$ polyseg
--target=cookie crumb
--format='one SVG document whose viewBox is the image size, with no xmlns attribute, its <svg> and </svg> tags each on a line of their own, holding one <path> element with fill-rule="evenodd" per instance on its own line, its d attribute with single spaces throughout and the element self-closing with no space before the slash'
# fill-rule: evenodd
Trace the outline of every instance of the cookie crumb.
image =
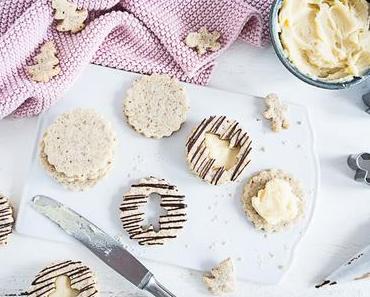
<svg viewBox="0 0 370 297">
<path fill-rule="evenodd" d="M 233 264 L 231 258 L 228 258 L 217 265 L 213 268 L 212 268 L 210 272 L 206 272 L 203 276 L 203 281 L 206 286 L 211 293 L 215 295 L 220 295 L 234 292 L 235 288 L 235 280 L 234 269 Z"/>
<path fill-rule="evenodd" d="M 203 55 L 204 54 L 208 51 L 212 51 L 213 52 L 218 50 L 221 46 L 220 42 L 218 40 L 220 37 L 220 33 L 216 31 L 214 31 L 210 32 L 206 27 L 201 27 L 198 32 L 192 32 L 188 34 L 185 40 L 185 43 L 188 47 L 196 49 L 199 55 Z"/>
<path fill-rule="evenodd" d="M 271 120 L 271 125 L 272 131 L 276 132 L 280 132 L 283 129 L 288 129 L 289 127 L 289 122 L 286 114 L 287 112 L 287 106 L 281 102 L 276 94 L 270 94 L 266 96 L 265 101 L 267 109 L 263 112 L 263 115 L 266 119 Z"/>
</svg>

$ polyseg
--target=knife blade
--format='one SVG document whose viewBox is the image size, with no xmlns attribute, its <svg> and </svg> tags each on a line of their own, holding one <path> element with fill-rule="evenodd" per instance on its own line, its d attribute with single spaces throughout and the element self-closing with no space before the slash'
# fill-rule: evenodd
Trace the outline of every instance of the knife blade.
<svg viewBox="0 0 370 297">
<path fill-rule="evenodd" d="M 319 288 L 326 286 L 330 286 L 351 281 L 358 280 L 366 279 L 370 277 L 370 246 L 368 246 L 365 248 L 343 264 L 337 269 L 333 272 L 321 283 L 314 287 Z"/>
<path fill-rule="evenodd" d="M 137 259 L 129 252 L 116 240 L 111 237 L 105 232 L 73 210 L 65 206 L 61 203 L 49 197 L 42 195 L 35 195 L 32 200 L 32 205 L 34 209 L 55 223 L 68 234 L 80 242 L 110 267 L 140 289 L 145 290 L 158 297 L 176 297 L 156 280 L 152 273 Z"/>
</svg>

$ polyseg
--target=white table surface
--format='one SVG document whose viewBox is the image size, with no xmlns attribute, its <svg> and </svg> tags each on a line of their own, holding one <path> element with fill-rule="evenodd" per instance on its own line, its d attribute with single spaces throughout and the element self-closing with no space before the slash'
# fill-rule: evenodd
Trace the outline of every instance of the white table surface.
<svg viewBox="0 0 370 297">
<path fill-rule="evenodd" d="M 279 286 L 265 286 L 249 283 L 239 283 L 235 296 L 266 297 L 303 297 L 314 296 L 357 297 L 370 296 L 370 281 L 360 281 L 340 286 L 317 290 L 312 286 L 364 246 L 370 243 L 370 188 L 352 181 L 353 173 L 347 168 L 346 159 L 349 154 L 370 150 L 370 116 L 365 113 L 361 98 L 362 94 L 370 91 L 370 81 L 351 90 L 343 91 L 326 91 L 309 86 L 298 80 L 285 70 L 273 53 L 272 48 L 256 49 L 242 43 L 237 43 L 226 53 L 218 59 L 218 64 L 211 80 L 210 86 L 231 91 L 263 96 L 270 92 L 277 92 L 283 99 L 304 104 L 310 110 L 317 137 L 317 144 L 321 167 L 321 184 L 317 206 L 310 228 L 298 247 L 293 264 Z M 81 246 L 53 243 L 25 237 L 15 234 L 7 247 L 0 249 L 0 297 L 17 293 L 27 288 L 36 273 L 51 261 L 73 258 L 83 260 L 96 271 L 101 284 L 101 296 L 145 296 L 114 273 Z M 0 191 L 10 197 L 13 204 L 18 205 L 28 165 L 36 124 L 36 118 L 20 120 L 0 120 Z M 179 296 L 209 296 L 200 280 L 201 273 L 152 262 L 145 262 L 160 280 Z"/>
</svg>

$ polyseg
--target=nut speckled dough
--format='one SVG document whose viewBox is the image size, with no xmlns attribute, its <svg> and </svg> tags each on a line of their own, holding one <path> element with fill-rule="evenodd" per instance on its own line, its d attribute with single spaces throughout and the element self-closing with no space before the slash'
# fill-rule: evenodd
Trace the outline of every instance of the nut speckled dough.
<svg viewBox="0 0 370 297">
<path fill-rule="evenodd" d="M 27 296 L 32 297 L 59 297 L 63 296 L 74 297 L 95 297 L 99 296 L 95 277 L 90 268 L 86 266 L 79 261 L 73 261 L 69 260 L 52 264 L 40 271 L 27 291 Z"/>
<path fill-rule="evenodd" d="M 287 105 L 281 102 L 279 98 L 276 94 L 270 94 L 266 96 L 265 101 L 266 105 L 266 109 L 263 113 L 263 116 L 267 119 L 271 121 L 271 127 L 274 132 L 278 132 L 282 130 L 283 129 L 288 129 L 289 127 L 289 121 L 287 115 L 287 109 L 288 111 Z"/>
<path fill-rule="evenodd" d="M 153 177 L 148 177 L 140 180 L 137 184 L 133 184 L 128 192 L 124 194 L 122 203 L 120 207 L 120 217 L 123 227 L 129 234 L 131 239 L 137 240 L 140 245 L 163 245 L 168 239 L 176 238 L 178 233 L 184 226 L 187 219 L 186 212 L 187 205 L 184 202 L 185 196 L 180 194 L 176 186 L 169 184 L 166 180 Z M 143 226 L 145 215 L 143 208 L 148 202 L 150 194 L 154 193 L 160 195 L 161 201 L 160 205 L 166 212 L 166 214 L 161 215 L 159 219 L 159 230 L 154 230 L 153 225 Z"/>
<path fill-rule="evenodd" d="M 244 188 L 244 192 L 242 197 L 242 201 L 244 210 L 251 222 L 255 225 L 256 229 L 263 230 L 269 232 L 276 232 L 281 231 L 297 222 L 304 214 L 304 195 L 302 187 L 300 183 L 295 178 L 281 170 L 276 169 L 272 169 L 259 172 L 250 178 Z M 260 215 L 258 213 L 253 206 L 252 199 L 257 196 L 259 191 L 265 188 L 266 183 L 274 179 L 281 179 L 286 181 L 290 184 L 292 192 L 296 196 L 297 200 L 297 216 L 289 221 L 282 222 L 274 225 L 270 224 Z"/>
<path fill-rule="evenodd" d="M 40 143 L 40 158 L 42 164 L 49 174 L 66 187 L 72 190 L 82 190 L 92 187 L 103 177 L 107 174 L 112 165 L 114 151 L 116 144 L 116 137 L 109 123 L 92 109 L 77 109 L 70 112 L 65 113 L 58 117 L 54 123 L 48 127 Z"/>
<path fill-rule="evenodd" d="M 209 32 L 207 28 L 205 27 L 201 27 L 198 32 L 190 32 L 187 36 L 185 40 L 185 43 L 188 47 L 196 49 L 199 55 L 203 55 L 204 54 L 208 51 L 212 51 L 213 52 L 218 50 L 221 46 L 220 42 L 218 40 L 221 36 L 219 32 L 215 31 Z"/>
<path fill-rule="evenodd" d="M 231 258 L 228 258 L 217 265 L 209 272 L 205 273 L 203 276 L 203 281 L 207 287 L 210 292 L 215 295 L 219 295 L 231 293 L 235 290 L 235 280 L 234 269 L 233 264 Z"/>
<path fill-rule="evenodd" d="M 59 66 L 59 60 L 56 55 L 57 54 L 57 50 L 53 41 L 48 41 L 40 47 L 40 53 L 36 55 L 34 59 L 35 61 L 34 65 L 27 66 L 26 71 L 29 76 L 33 81 L 38 82 L 43 82 L 45 83 L 52 79 L 55 76 L 59 74 L 61 70 Z"/>
<path fill-rule="evenodd" d="M 12 233 L 13 223 L 14 225 L 13 211 L 11 206 L 7 198 L 1 194 L 0 195 L 0 246 L 6 244 L 7 242 L 8 236 Z"/>
<path fill-rule="evenodd" d="M 128 123 L 138 132 L 147 137 L 158 138 L 169 136 L 174 132 L 180 129 L 181 125 L 185 122 L 187 114 L 189 108 L 186 94 L 184 89 L 178 80 L 167 75 L 162 75 L 154 74 L 150 76 L 144 76 L 134 82 L 131 88 L 127 91 L 127 95 L 124 101 L 124 114 L 126 115 Z"/>
<path fill-rule="evenodd" d="M 281 43 L 287 56 L 296 67 L 303 73 L 323 81 L 345 81 L 350 80 L 355 76 L 362 76 L 370 67 L 370 58 L 369 3 L 365 0 L 283 0 L 279 15 L 279 22 Z"/>
<path fill-rule="evenodd" d="M 216 185 L 238 180 L 249 163 L 250 159 L 251 145 L 252 141 L 246 132 L 242 129 L 237 121 L 229 119 L 224 116 L 213 116 L 203 119 L 199 126 L 195 128 L 189 137 L 186 144 L 187 161 L 191 170 L 203 180 L 211 184 Z"/>
</svg>

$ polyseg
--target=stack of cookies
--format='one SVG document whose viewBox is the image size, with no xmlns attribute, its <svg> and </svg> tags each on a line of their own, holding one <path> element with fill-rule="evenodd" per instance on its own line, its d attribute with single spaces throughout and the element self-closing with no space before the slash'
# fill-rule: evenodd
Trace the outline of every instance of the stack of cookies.
<svg viewBox="0 0 370 297">
<path fill-rule="evenodd" d="M 81 191 L 90 188 L 106 175 L 112 166 L 114 151 L 116 144 L 116 137 L 109 122 L 108 122 L 92 109 L 77 109 L 70 112 L 67 112 L 58 117 L 54 123 L 47 129 L 42 138 L 40 145 L 40 157 L 43 166 L 53 178 L 66 187 L 71 190 L 77 190 Z"/>
</svg>

